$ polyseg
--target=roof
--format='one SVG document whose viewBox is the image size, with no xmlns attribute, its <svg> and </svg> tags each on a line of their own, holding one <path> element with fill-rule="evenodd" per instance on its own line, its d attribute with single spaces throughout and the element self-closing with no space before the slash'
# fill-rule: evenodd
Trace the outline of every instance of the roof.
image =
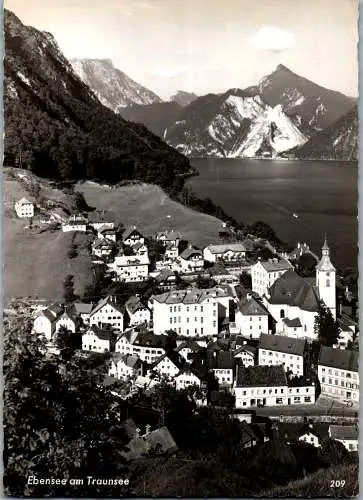
<svg viewBox="0 0 363 500">
<path fill-rule="evenodd" d="M 138 332 L 133 342 L 134 347 L 135 346 L 144 346 L 159 347 L 163 348 L 165 344 L 167 336 L 165 335 L 156 335 L 151 331 L 145 331 L 143 332 Z"/>
<path fill-rule="evenodd" d="M 243 366 L 238 366 L 237 368 L 236 387 L 260 387 L 283 386 L 287 386 L 287 381 L 285 371 L 283 365 L 277 365 L 275 366 L 253 366 L 246 368 Z"/>
<path fill-rule="evenodd" d="M 264 268 L 267 272 L 271 272 L 286 271 L 293 268 L 292 264 L 287 260 L 285 259 L 278 259 L 274 258 L 266 261 L 260 261 L 260 263 Z"/>
<path fill-rule="evenodd" d="M 137 310 L 143 309 L 147 309 L 147 307 L 143 304 L 139 298 L 140 297 L 132 296 L 126 301 L 125 306 L 127 310 L 130 314 L 134 314 Z"/>
<path fill-rule="evenodd" d="M 143 247 L 145 247 L 145 245 L 146 244 L 140 242 L 136 243 L 133 247 L 133 250 L 136 251 Z"/>
<path fill-rule="evenodd" d="M 175 349 L 175 352 L 179 352 L 185 348 L 189 348 L 190 350 L 194 352 L 198 352 L 203 349 L 196 341 L 192 340 L 187 340 L 183 342 Z"/>
<path fill-rule="evenodd" d="M 306 311 L 317 312 L 319 309 L 319 297 L 316 288 L 311 284 L 311 280 L 300 277 L 295 271 L 289 270 L 276 280 L 269 290 L 270 297 L 268 301 L 272 304 L 286 304 L 290 306 L 294 306 Z"/>
<path fill-rule="evenodd" d="M 203 254 L 202 254 L 201 250 L 193 248 L 187 248 L 180 254 L 180 258 L 184 259 L 185 260 L 189 259 L 190 257 L 194 255 L 198 255 L 202 258 L 203 258 Z"/>
<path fill-rule="evenodd" d="M 143 456 L 151 449 L 157 446 L 160 454 L 167 453 L 174 453 L 178 448 L 167 427 L 164 426 L 153 431 L 146 435 L 138 437 L 134 437 L 127 445 L 128 450 L 121 453 L 130 460 L 139 458 Z"/>
<path fill-rule="evenodd" d="M 225 265 L 221 262 L 217 262 L 211 267 L 206 270 L 206 274 L 207 273 L 211 276 L 228 275 L 230 274 L 228 270 L 226 269 Z"/>
<path fill-rule="evenodd" d="M 165 353 L 154 362 L 151 364 L 151 368 L 153 368 L 157 366 L 160 362 L 167 358 L 173 363 L 178 370 L 182 370 L 186 362 L 184 358 L 179 354 L 179 352 L 173 350 L 169 350 L 169 351 Z"/>
<path fill-rule="evenodd" d="M 116 230 L 111 228 L 105 227 L 101 228 L 97 231 L 103 235 L 112 234 L 112 235 L 116 234 Z"/>
<path fill-rule="evenodd" d="M 92 245 L 93 248 L 105 247 L 112 248 L 113 245 L 111 241 L 103 238 L 99 238 L 95 240 Z"/>
<path fill-rule="evenodd" d="M 125 365 L 131 368 L 134 368 L 141 364 L 141 360 L 140 359 L 137 355 L 129 354 L 124 357 L 124 361 Z"/>
<path fill-rule="evenodd" d="M 209 369 L 233 369 L 235 365 L 234 353 L 230 351 L 226 351 L 220 350 L 222 351 L 207 351 L 207 363 Z"/>
<path fill-rule="evenodd" d="M 179 239 L 181 239 L 181 234 L 177 231 L 171 230 L 168 230 L 164 231 L 157 233 L 157 239 L 163 239 L 166 241 L 173 241 Z"/>
<path fill-rule="evenodd" d="M 250 295 L 247 295 L 239 301 L 238 307 L 243 316 L 258 315 L 256 316 L 268 315 L 268 312 L 264 306 L 258 301 Z"/>
<path fill-rule="evenodd" d="M 284 423 L 278 423 L 278 428 L 281 436 L 290 440 L 298 440 L 302 436 L 306 434 L 310 433 L 316 436 L 320 441 L 328 439 L 328 434 L 329 424 L 325 423 Z"/>
<path fill-rule="evenodd" d="M 168 269 L 163 269 L 155 278 L 155 280 L 159 283 L 166 280 L 170 278 L 172 278 L 175 280 L 176 280 L 176 276 L 174 272 Z"/>
<path fill-rule="evenodd" d="M 321 346 L 318 364 L 320 365 L 351 371 L 358 371 L 359 352 L 346 349 L 335 349 L 331 347 Z"/>
<path fill-rule="evenodd" d="M 204 289 L 191 288 L 183 290 L 177 290 L 168 292 L 158 295 L 154 295 L 150 298 L 160 303 L 171 304 L 180 304 L 178 303 L 190 304 L 203 303 L 207 298 L 227 297 L 233 295 L 231 288 L 227 285 L 220 285 L 214 288 Z"/>
<path fill-rule="evenodd" d="M 283 321 L 283 323 L 285 323 L 287 327 L 302 327 L 302 325 L 300 319 L 301 318 L 288 319 L 290 318 L 284 318 Z"/>
<path fill-rule="evenodd" d="M 133 255 L 129 256 L 119 253 L 117 257 L 117 267 L 134 266 L 143 265 L 147 265 L 149 264 L 149 260 L 147 255 Z"/>
<path fill-rule="evenodd" d="M 98 325 L 92 325 L 92 327 L 87 331 L 92 331 L 100 340 L 105 340 L 110 341 L 113 339 L 115 339 L 115 335 L 113 331 L 113 330 L 102 329 L 98 327 L 96 326 Z M 86 333 L 87 334 L 89 332 L 86 332 Z"/>
<path fill-rule="evenodd" d="M 74 307 L 77 314 L 90 314 L 92 310 L 93 306 L 93 304 L 91 303 L 87 303 L 77 302 L 79 303 L 74 303 Z"/>
<path fill-rule="evenodd" d="M 107 211 L 103 210 L 98 210 L 91 212 L 88 214 L 88 218 L 90 223 L 106 223 L 115 222 L 115 214 L 112 212 Z"/>
<path fill-rule="evenodd" d="M 136 228 L 136 226 L 131 226 L 127 228 L 123 231 L 122 238 L 123 241 L 127 239 L 129 237 L 134 233 L 138 234 L 139 236 L 143 237 L 143 236 Z"/>
<path fill-rule="evenodd" d="M 17 205 L 34 204 L 32 203 L 34 202 L 30 201 L 24 197 L 20 199 L 17 203 Z"/>
<path fill-rule="evenodd" d="M 208 245 L 206 248 L 213 254 L 217 254 L 224 253 L 228 251 L 237 252 L 244 252 L 247 250 L 245 245 L 241 242 L 237 242 L 235 243 L 218 244 L 212 245 Z"/>
<path fill-rule="evenodd" d="M 235 356 L 240 353 L 242 352 L 246 352 L 252 356 L 253 358 L 255 354 L 257 349 L 255 347 L 247 345 L 244 345 L 240 347 L 233 351 L 233 355 Z"/>
<path fill-rule="evenodd" d="M 306 346 L 306 339 L 298 339 L 285 336 L 266 334 L 262 333 L 260 337 L 260 349 L 263 349 L 291 354 L 296 355 L 303 356 Z"/>
<path fill-rule="evenodd" d="M 57 321 L 62 320 L 60 319 L 68 317 L 70 319 L 74 322 L 75 322 L 77 318 L 77 314 L 75 309 L 74 306 L 69 306 L 71 307 L 66 308 L 62 314 L 57 318 Z"/>
<path fill-rule="evenodd" d="M 37 317 L 43 316 L 49 320 L 51 322 L 55 321 L 56 320 L 56 316 L 54 316 L 54 315 L 49 309 L 45 309 L 45 310 L 40 311 Z"/>
<path fill-rule="evenodd" d="M 90 314 L 92 316 L 105 306 L 109 304 L 113 307 L 119 312 L 123 314 L 123 309 L 121 305 L 117 302 L 116 298 L 115 298 L 111 296 L 104 297 L 106 298 L 100 300 Z"/>
<path fill-rule="evenodd" d="M 358 440 L 359 434 L 358 427 L 354 425 L 330 425 L 330 435 L 332 439 L 341 440 Z"/>
<path fill-rule="evenodd" d="M 243 421 L 242 421 L 240 425 L 241 431 L 241 444 L 247 444 L 251 442 L 252 441 L 257 441 L 258 439 L 258 435 L 257 437 L 256 433 L 252 427 L 247 423 Z"/>
</svg>

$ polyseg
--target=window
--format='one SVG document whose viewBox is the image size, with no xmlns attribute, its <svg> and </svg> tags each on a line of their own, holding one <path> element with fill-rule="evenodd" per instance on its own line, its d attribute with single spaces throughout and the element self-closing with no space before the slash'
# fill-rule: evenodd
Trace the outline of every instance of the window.
<svg viewBox="0 0 363 500">
<path fill-rule="evenodd" d="M 306 396 L 305 398 L 304 396 L 304 402 L 306 403 L 311 402 L 311 397 L 310 396 Z"/>
<path fill-rule="evenodd" d="M 280 312 L 280 317 L 282 320 L 285 316 L 285 313 L 283 309 L 281 309 Z"/>
<path fill-rule="evenodd" d="M 213 327 L 216 327 L 216 321 L 213 321 Z"/>
<path fill-rule="evenodd" d="M 326 287 L 330 287 L 330 281 L 328 278 L 326 281 Z"/>
<path fill-rule="evenodd" d="M 279 404 L 283 404 L 283 402 L 282 398 L 276 398 L 276 403 Z"/>
</svg>

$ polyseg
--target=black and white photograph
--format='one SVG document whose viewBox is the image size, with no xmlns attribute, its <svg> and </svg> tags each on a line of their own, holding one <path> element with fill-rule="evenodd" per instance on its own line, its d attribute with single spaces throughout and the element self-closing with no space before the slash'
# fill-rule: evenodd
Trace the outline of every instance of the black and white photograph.
<svg viewBox="0 0 363 500">
<path fill-rule="evenodd" d="M 358 117 L 358 0 L 4 0 L 3 116 L 3 490 L 11 498 L 351 498 L 359 495 Z"/>
</svg>

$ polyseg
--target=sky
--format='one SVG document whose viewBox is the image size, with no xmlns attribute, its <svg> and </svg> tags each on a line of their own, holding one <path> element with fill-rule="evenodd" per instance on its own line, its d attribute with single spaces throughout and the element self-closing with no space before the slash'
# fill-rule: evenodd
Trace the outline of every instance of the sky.
<svg viewBox="0 0 363 500">
<path fill-rule="evenodd" d="M 13 11 L 24 23 L 52 33 L 67 58 L 111 58 L 114 65 L 165 100 L 180 89 L 201 95 L 222 92 L 235 87 L 244 88 L 257 83 L 264 76 L 272 72 L 278 64 L 283 64 L 293 71 L 323 86 L 354 96 L 358 96 L 358 0 L 27 0 L 5 0 L 5 7 Z"/>
</svg>

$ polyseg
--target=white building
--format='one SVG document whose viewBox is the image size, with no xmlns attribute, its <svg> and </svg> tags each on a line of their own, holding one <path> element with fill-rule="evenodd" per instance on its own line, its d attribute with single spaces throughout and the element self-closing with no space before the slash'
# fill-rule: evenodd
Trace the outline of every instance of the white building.
<svg viewBox="0 0 363 500">
<path fill-rule="evenodd" d="M 101 227 L 98 231 L 98 235 L 97 236 L 98 238 L 102 238 L 113 242 L 116 242 L 116 238 L 117 238 L 115 229 L 105 228 Z"/>
<path fill-rule="evenodd" d="M 214 350 L 212 351 L 208 351 L 207 358 L 207 366 L 210 371 L 211 369 L 218 382 L 220 387 L 232 387 L 233 383 L 234 375 L 234 370 L 236 363 L 233 352 L 220 350 L 218 351 Z"/>
<path fill-rule="evenodd" d="M 116 334 L 112 330 L 99 328 L 95 325 L 92 325 L 82 336 L 82 350 L 86 351 L 99 352 L 109 352 L 114 350 L 114 346 L 116 338 Z"/>
<path fill-rule="evenodd" d="M 180 374 L 175 377 L 175 384 L 176 390 L 182 390 L 192 386 L 196 386 L 200 387 L 201 385 L 201 379 L 196 375 L 189 369 L 184 369 Z"/>
<path fill-rule="evenodd" d="M 188 273 L 203 271 L 204 263 L 203 255 L 201 251 L 190 246 L 182 252 L 179 257 L 179 261 L 181 270 L 181 272 Z"/>
<path fill-rule="evenodd" d="M 287 394 L 287 405 L 302 404 L 304 405 L 309 404 L 315 404 L 315 384 L 309 384 L 305 381 L 304 385 L 293 385 L 289 383 Z"/>
<path fill-rule="evenodd" d="M 50 310 L 46 309 L 40 312 L 35 318 L 33 325 L 33 332 L 39 334 L 44 334 L 47 340 L 50 341 L 55 331 L 56 317 Z"/>
<path fill-rule="evenodd" d="M 103 210 L 97 210 L 92 212 L 89 212 L 88 217 L 89 225 L 98 231 L 102 229 L 114 229 L 115 225 L 115 215 L 111 212 Z"/>
<path fill-rule="evenodd" d="M 252 290 L 260 295 L 261 297 L 265 295 L 270 287 L 274 284 L 275 281 L 279 278 L 287 271 L 294 268 L 288 260 L 274 258 L 267 261 L 259 261 L 251 267 L 252 286 Z"/>
<path fill-rule="evenodd" d="M 174 260 L 178 258 L 178 254 L 179 254 L 178 250 L 178 246 L 173 243 L 168 243 L 165 248 L 165 259 L 170 260 Z"/>
<path fill-rule="evenodd" d="M 335 320 L 336 318 L 336 271 L 330 259 L 330 251 L 325 237 L 324 244 L 322 248 L 322 257 L 316 267 L 316 286 L 319 292 L 320 298 L 331 312 Z"/>
<path fill-rule="evenodd" d="M 344 349 L 348 348 L 348 343 L 353 343 L 358 335 L 357 329 L 358 325 L 357 323 L 346 315 L 342 314 L 340 318 L 337 320 L 339 328 L 339 335 L 337 345 L 333 347 Z"/>
<path fill-rule="evenodd" d="M 108 296 L 107 297 L 99 301 L 90 314 L 90 325 L 97 325 L 98 327 L 102 327 L 102 325 L 110 325 L 116 330 L 121 332 L 123 331 L 124 319 L 123 320 L 124 315 L 123 310 L 121 305 L 117 303 L 116 297 Z"/>
<path fill-rule="evenodd" d="M 359 452 L 359 442 L 358 444 L 359 436 L 359 431 L 357 425 L 330 425 L 329 430 L 329 435 L 331 439 L 341 442 L 349 452 L 355 451 Z"/>
<path fill-rule="evenodd" d="M 164 246 L 168 246 L 170 244 L 176 246 L 177 248 L 181 239 L 181 235 L 178 231 L 170 230 L 165 230 L 167 231 L 159 232 L 156 237 L 156 240 L 163 244 Z"/>
<path fill-rule="evenodd" d="M 77 231 L 82 232 L 86 232 L 87 228 L 87 219 L 80 215 L 71 215 L 67 222 L 62 224 L 62 231 L 65 232 L 72 232 Z"/>
<path fill-rule="evenodd" d="M 168 269 L 163 269 L 155 276 L 155 280 L 159 288 L 163 290 L 170 290 L 176 287 L 177 279 L 176 273 Z"/>
<path fill-rule="evenodd" d="M 254 366 L 255 364 L 255 360 L 256 348 L 251 346 L 245 345 L 238 347 L 237 349 L 233 351 L 234 358 L 239 359 L 241 360 L 244 367 Z"/>
<path fill-rule="evenodd" d="M 255 366 L 247 368 L 241 366 L 237 366 L 236 371 L 237 371 L 236 378 L 234 385 L 234 392 L 236 400 L 236 408 L 243 408 L 260 406 L 273 406 L 286 405 L 288 388 L 287 385 L 287 380 L 284 368 L 281 366 Z"/>
<path fill-rule="evenodd" d="M 135 255 L 144 257 L 146 256 L 147 258 L 148 254 L 148 250 L 147 246 L 143 243 L 139 242 L 141 243 L 136 243 L 136 244 L 132 246 L 133 252 L 134 250 Z"/>
<path fill-rule="evenodd" d="M 349 350 L 335 349 L 330 347 L 322 346 L 320 351 L 318 363 L 318 376 L 321 387 L 321 394 L 332 398 L 342 402 L 349 401 L 355 406 L 359 406 L 359 373 L 358 368 L 359 352 Z"/>
<path fill-rule="evenodd" d="M 154 362 L 164 354 L 165 350 L 164 348 L 166 340 L 166 336 L 160 335 L 156 335 L 150 331 L 137 332 L 136 330 L 129 330 L 119 337 L 116 342 L 115 351 L 124 354 L 133 354 L 138 356 L 143 361 L 145 361 L 150 364 Z"/>
<path fill-rule="evenodd" d="M 78 302 L 74 303 L 74 308 L 76 313 L 78 317 L 80 317 L 84 325 L 89 325 L 90 319 L 90 315 L 94 307 L 94 303 L 87 303 Z"/>
<path fill-rule="evenodd" d="M 14 207 L 18 217 L 21 218 L 32 218 L 34 215 L 34 204 L 30 201 L 25 198 L 21 199 L 15 203 L 15 207 Z"/>
<path fill-rule="evenodd" d="M 268 321 L 269 315 L 267 309 L 254 298 L 253 298 L 251 294 L 248 294 L 238 302 L 235 314 L 235 323 L 238 333 L 242 333 L 246 337 L 256 339 L 260 338 L 262 333 L 268 333 Z"/>
<path fill-rule="evenodd" d="M 260 343 L 258 353 L 258 365 L 283 365 L 286 371 L 291 371 L 294 375 L 299 376 L 304 375 L 304 361 L 306 354 L 306 340 L 302 339 L 296 339 L 283 336 L 275 335 L 261 334 Z"/>
<path fill-rule="evenodd" d="M 132 295 L 125 304 L 125 308 L 128 314 L 129 318 L 129 326 L 133 326 L 143 324 L 149 324 L 151 319 L 151 313 L 149 309 L 144 305 L 138 297 Z"/>
<path fill-rule="evenodd" d="M 148 276 L 148 272 L 149 260 L 147 255 L 141 256 L 135 256 L 117 255 L 111 267 L 115 273 L 118 281 L 129 282 L 139 282 L 147 280 Z"/>
<path fill-rule="evenodd" d="M 202 290 L 192 288 L 190 289 L 167 292 L 160 295 L 152 296 L 149 303 L 153 311 L 153 318 L 154 332 L 157 334 L 164 333 L 169 330 L 173 330 L 180 335 L 192 337 L 199 336 L 212 336 L 218 334 L 218 322 L 229 317 L 229 304 L 230 300 L 234 300 L 233 293 L 229 286 L 220 286 L 214 288 Z"/>
<path fill-rule="evenodd" d="M 143 244 L 145 243 L 145 239 L 143 235 L 136 229 L 136 225 L 128 228 L 123 232 L 122 239 L 123 244 L 130 246 L 132 246 L 138 243 L 142 243 Z"/>
<path fill-rule="evenodd" d="M 114 352 L 110 361 L 109 375 L 118 379 L 124 380 L 140 376 L 142 375 L 142 363 L 139 357 L 135 355 L 127 354 L 122 354 Z"/>
<path fill-rule="evenodd" d="M 158 373 L 158 374 L 169 378 L 174 380 L 181 370 L 186 361 L 179 353 L 172 351 L 167 352 L 169 353 L 165 353 L 159 358 L 151 365 L 149 373 L 154 372 Z"/>
<path fill-rule="evenodd" d="M 209 245 L 204 248 L 203 252 L 204 260 L 211 262 L 237 262 L 245 259 L 247 250 L 245 246 L 242 242 L 237 242 L 235 243 L 229 243 L 223 244 Z"/>
<path fill-rule="evenodd" d="M 74 308 L 69 308 L 71 309 L 66 309 L 56 320 L 56 332 L 58 332 L 62 327 L 74 333 L 75 333 L 76 329 L 76 320 L 77 320 Z"/>
<path fill-rule="evenodd" d="M 114 245 L 113 242 L 105 238 L 98 238 L 93 242 L 92 247 L 92 253 L 98 257 L 103 258 L 101 257 L 106 257 L 112 254 L 113 249 Z"/>
</svg>

